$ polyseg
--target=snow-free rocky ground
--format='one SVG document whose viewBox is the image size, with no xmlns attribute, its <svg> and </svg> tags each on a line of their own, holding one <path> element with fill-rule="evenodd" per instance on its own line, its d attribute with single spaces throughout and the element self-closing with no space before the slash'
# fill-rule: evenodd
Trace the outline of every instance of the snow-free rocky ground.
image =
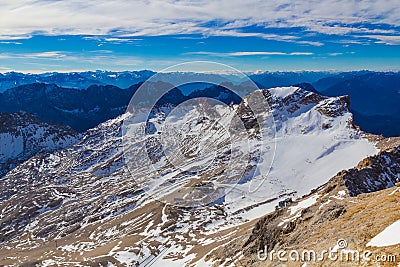
<svg viewBox="0 0 400 267">
<path fill-rule="evenodd" d="M 278 202 L 289 197 L 299 197 L 322 185 L 342 170 L 354 167 L 363 159 L 379 152 L 374 143 L 366 138 L 353 123 L 347 96 L 327 98 L 296 87 L 265 89 L 261 92 L 269 104 L 275 121 L 275 140 L 267 140 L 260 159 L 259 169 L 254 176 L 243 180 L 212 205 L 200 208 L 181 208 L 158 201 L 146 194 L 146 189 L 136 182 L 144 177 L 149 180 L 166 179 L 174 191 L 166 191 L 168 195 L 179 192 L 186 185 L 180 181 L 211 182 L 223 173 L 230 151 L 226 152 L 222 145 L 219 157 L 210 167 L 195 174 L 170 168 L 162 153 L 157 153 L 157 131 L 149 131 L 149 144 L 160 172 L 138 165 L 137 170 L 125 167 L 121 126 L 126 115 L 110 120 L 86 132 L 78 144 L 57 152 L 34 156 L 17 167 L 0 180 L 0 262 L 5 265 L 20 264 L 83 266 L 137 266 L 181 266 L 186 265 L 209 266 L 215 260 L 208 257 L 217 249 L 230 250 L 227 245 L 231 238 L 251 229 L 259 218 L 274 210 Z M 225 117 L 236 111 L 243 118 L 244 102 L 231 109 L 227 106 L 218 106 L 218 111 Z M 152 122 L 156 126 L 164 120 L 167 107 L 159 109 Z M 195 108 L 184 115 L 183 122 L 196 120 L 200 112 Z M 245 175 L 256 169 L 253 160 L 246 165 L 234 167 L 246 170 Z M 264 181 L 255 192 L 249 193 L 249 183 Z M 188 150 L 200 146 L 195 142 L 181 144 Z M 210 130 L 207 120 L 196 121 Z M 256 154 L 258 147 L 250 147 L 249 154 Z"/>
</svg>

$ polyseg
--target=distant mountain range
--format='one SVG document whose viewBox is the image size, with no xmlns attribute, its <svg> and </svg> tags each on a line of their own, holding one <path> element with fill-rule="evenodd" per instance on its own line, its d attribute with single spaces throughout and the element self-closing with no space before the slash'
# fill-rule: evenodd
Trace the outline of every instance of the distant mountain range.
<svg viewBox="0 0 400 267">
<path fill-rule="evenodd" d="M 0 112 L 6 112 L 11 113 L 23 110 L 32 114 L 44 121 L 67 125 L 80 132 L 92 128 L 105 121 L 118 116 L 125 112 L 130 100 L 135 92 L 140 87 L 141 83 L 133 85 L 126 89 L 122 89 L 112 85 L 93 85 L 85 89 L 81 89 L 65 88 L 52 84 L 35 83 L 35 84 L 22 85 L 8 90 L 0 94 Z M 239 103 L 241 98 L 222 86 L 212 86 L 208 88 L 194 91 L 187 96 L 183 94 L 180 90 L 167 83 L 163 84 L 173 88 L 158 101 L 157 105 L 170 104 L 176 105 L 186 100 L 197 97 L 211 97 L 219 100 L 227 104 L 232 102 Z"/>
<path fill-rule="evenodd" d="M 105 86 L 101 85 L 93 85 L 84 90 L 60 87 L 52 84 L 48 84 L 34 83 L 36 84 L 23 85 L 10 89 L 0 95 L 0 110 L 4 112 L 16 112 L 23 110 L 32 114 L 44 121 L 52 122 L 69 126 L 78 131 L 84 131 L 98 124 L 123 113 L 134 91 L 138 88 L 139 84 L 135 85 L 124 90 L 114 86 L 110 85 Z"/>
<path fill-rule="evenodd" d="M 349 73 L 344 73 L 322 79 L 312 84 L 318 91 L 327 96 L 349 95 L 351 102 L 350 106 L 354 115 L 355 122 L 365 131 L 377 134 L 382 134 L 386 136 L 400 136 L 400 74 L 392 72 L 383 73 L 381 72 L 353 72 Z"/>
<path fill-rule="evenodd" d="M 289 86 L 301 83 L 313 83 L 318 81 L 321 79 L 330 77 L 339 73 L 325 72 L 303 71 L 301 72 L 266 72 L 254 74 L 249 75 L 250 79 L 256 83 L 260 88 L 270 88 L 282 86 Z"/>
<path fill-rule="evenodd" d="M 96 71 L 65 73 L 25 74 L 13 72 L 0 74 L 0 109 L 0 111 L 13 112 L 24 110 L 37 116 L 43 120 L 68 125 L 78 131 L 83 131 L 95 126 L 100 123 L 119 115 L 124 111 L 130 99 L 141 83 L 145 81 L 156 73 L 148 70 L 136 71 L 115 72 L 107 71 Z M 247 75 L 261 88 L 267 88 L 297 85 L 310 91 L 317 92 L 327 96 L 333 96 L 350 95 L 350 107 L 354 115 L 355 122 L 365 131 L 386 136 L 400 136 L 400 72 L 376 72 L 366 71 L 346 72 L 340 73 L 303 71 L 305 72 L 266 72 Z M 243 87 L 246 81 L 242 78 L 227 74 L 189 73 L 174 72 L 159 74 L 164 82 L 176 84 L 178 82 L 183 85 L 178 87 L 176 93 L 170 92 L 170 100 L 176 98 L 182 100 L 200 96 L 215 97 L 220 94 L 222 101 L 226 103 L 240 101 L 232 94 L 221 91 L 222 87 L 218 86 L 230 81 L 232 86 Z M 198 81 L 211 80 L 213 84 Z M 250 93 L 246 91 L 243 95 Z"/>
<path fill-rule="evenodd" d="M 23 85 L 35 83 L 54 84 L 62 87 L 80 89 L 85 89 L 93 85 L 113 85 L 124 89 L 129 87 L 134 84 L 144 81 L 156 73 L 148 70 L 143 70 L 141 71 L 126 71 L 122 72 L 102 71 L 73 72 L 69 73 L 63 73 L 55 72 L 39 74 L 26 74 L 15 72 L 10 72 L 2 74 L 0 72 L 0 92 L 4 92 L 8 89 Z"/>
<path fill-rule="evenodd" d="M 85 89 L 93 85 L 112 85 L 124 89 L 128 88 L 133 85 L 143 82 L 147 80 L 157 72 L 147 70 L 115 72 L 111 71 L 101 71 L 96 71 L 79 72 L 63 73 L 55 72 L 39 74 L 27 74 L 15 72 L 10 72 L 2 74 L 0 72 L 0 92 L 3 92 L 7 90 L 18 86 L 36 83 L 53 84 L 63 87 L 78 89 Z M 202 81 L 206 79 L 216 84 L 228 81 L 232 81 L 239 84 L 244 81 L 243 79 L 234 75 L 226 74 L 195 73 L 188 72 L 173 72 L 169 73 L 158 73 L 158 75 L 164 82 L 171 83 L 178 82 L 183 84 L 195 81 Z M 196 89 L 203 89 L 209 86 L 198 82 L 194 87 L 186 84 L 180 89 L 186 94 L 187 94 Z"/>
<path fill-rule="evenodd" d="M 40 74 L 27 74 L 15 72 L 11 72 L 0 74 L 0 93 L 8 89 L 23 85 L 35 83 L 54 84 L 62 87 L 80 89 L 85 89 L 92 85 L 113 85 L 125 89 L 135 84 L 145 81 L 156 73 L 150 70 L 130 71 L 117 72 L 109 71 L 99 71 L 76 72 L 66 73 L 53 72 Z M 337 74 L 338 73 L 305 71 L 303 72 L 273 72 L 247 73 L 248 77 L 257 84 L 260 88 L 270 88 L 280 86 L 288 86 L 304 82 L 311 83 Z M 239 77 L 235 75 L 227 74 L 197 73 L 193 72 L 172 72 L 168 73 L 158 73 L 164 82 L 172 83 L 178 81 L 181 83 L 186 83 L 191 82 L 192 85 L 185 85 L 179 88 L 186 95 L 196 89 L 203 89 L 210 86 L 209 84 L 199 83 L 195 83 L 198 81 L 209 80 L 215 84 L 219 84 L 223 82 L 232 82 L 238 85 L 246 80 L 242 77 Z"/>
</svg>

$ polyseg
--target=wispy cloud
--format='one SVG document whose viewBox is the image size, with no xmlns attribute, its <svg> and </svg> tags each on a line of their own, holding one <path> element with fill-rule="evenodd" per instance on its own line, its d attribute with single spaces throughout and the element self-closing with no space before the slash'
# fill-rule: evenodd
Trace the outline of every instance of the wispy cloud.
<svg viewBox="0 0 400 267">
<path fill-rule="evenodd" d="M 212 29 L 208 30 L 208 35 L 218 36 L 222 36 L 243 37 L 257 37 L 269 40 L 284 41 L 295 41 L 299 39 L 298 37 L 293 35 L 275 34 L 269 34 L 257 32 L 243 32 L 236 30 L 219 30 Z"/>
<path fill-rule="evenodd" d="M 237 52 L 227 53 L 224 55 L 233 56 L 260 56 L 277 55 L 286 55 L 286 53 L 280 52 L 260 52 L 256 51 L 254 52 Z"/>
<path fill-rule="evenodd" d="M 4 44 L 15 45 L 21 45 L 22 43 L 21 42 L 13 41 L 0 41 L 0 44 Z"/>
<path fill-rule="evenodd" d="M 10 41 L 13 40 L 21 40 L 33 38 L 31 34 L 25 34 L 7 33 L 3 32 L 1 28 L 0 29 L 0 40 Z M 1 15 L 1 11 L 0 9 L 0 13 Z"/>
<path fill-rule="evenodd" d="M 58 58 L 56 59 L 65 58 L 67 56 L 66 54 L 59 51 L 46 51 L 48 52 L 32 53 L 24 54 L 25 57 L 38 58 Z"/>
<path fill-rule="evenodd" d="M 105 43 L 106 42 L 121 43 L 131 43 L 136 41 L 140 41 L 143 39 L 137 38 L 133 39 L 127 38 L 107 37 L 109 38 L 104 38 Z"/>
<path fill-rule="evenodd" d="M 107 54 L 111 54 L 114 52 L 111 50 L 97 49 L 99 50 L 95 50 L 87 51 L 91 53 Z"/>
<path fill-rule="evenodd" d="M 0 58 L 5 59 L 21 59 L 32 58 L 30 59 L 38 58 L 57 59 L 66 57 L 66 55 L 58 51 L 45 51 L 47 52 L 33 53 L 0 53 Z"/>
<path fill-rule="evenodd" d="M 296 43 L 301 44 L 315 46 L 323 46 L 324 44 L 324 43 L 317 41 L 299 41 Z"/>
<path fill-rule="evenodd" d="M 64 63 L 80 65 L 85 64 L 90 64 L 97 65 L 106 63 L 110 66 L 134 66 L 143 63 L 143 59 L 133 56 L 116 56 L 106 50 L 98 50 L 94 51 L 88 51 L 91 53 L 89 54 L 75 52 L 53 51 L 49 51 L 34 53 L 0 53 L 0 59 L 5 59 L 17 61 L 18 60 L 23 60 L 24 64 L 37 65 L 39 64 L 45 66 L 49 67 L 54 66 L 62 66 Z"/>
<path fill-rule="evenodd" d="M 389 45 L 400 45 L 400 35 L 367 35 L 363 36 L 360 37 L 364 38 L 367 38 L 375 40 L 378 43 L 383 43 Z"/>
<path fill-rule="evenodd" d="M 289 53 L 288 55 L 299 56 L 307 56 L 315 54 L 311 52 L 291 52 L 293 53 Z"/>
<path fill-rule="evenodd" d="M 333 52 L 335 53 L 330 53 L 327 55 L 332 56 L 339 56 L 344 54 L 340 52 Z"/>
<path fill-rule="evenodd" d="M 272 51 L 249 51 L 231 52 L 225 53 L 215 52 L 200 51 L 196 52 L 189 52 L 184 54 L 187 55 L 205 55 L 209 56 L 228 57 L 232 57 L 253 56 L 306 56 L 313 55 L 313 53 L 311 52 L 289 52 L 291 53 Z"/>
<path fill-rule="evenodd" d="M 305 1 L 279 0 L 264 1 L 256 0 L 229 0 L 209 1 L 203 0 L 191 1 L 187 0 L 177 1 L 143 0 L 132 1 L 112 0 L 107 1 L 95 0 L 84 2 L 76 0 L 65 1 L 31 0 L 16 1 L 12 0 L 3 0 L 0 9 L 1 24 L 0 29 L 0 39 L 5 40 L 27 38 L 33 34 L 39 33 L 49 35 L 84 35 L 111 36 L 108 41 L 119 42 L 129 41 L 120 37 L 137 36 L 147 36 L 193 34 L 200 34 L 207 36 L 257 37 L 272 40 L 291 42 L 307 45 L 322 46 L 323 40 L 316 41 L 303 39 L 303 32 L 315 32 L 328 35 L 341 35 L 372 34 L 378 39 L 388 44 L 399 44 L 398 40 L 388 36 L 398 34 L 400 23 L 400 2 L 396 0 L 361 1 L 357 0 L 315 0 Z M 303 29 L 292 34 L 267 32 L 271 28 L 290 28 Z M 252 30 L 250 26 L 257 26 L 258 30 Z M 264 32 L 261 28 L 268 29 Z"/>
</svg>

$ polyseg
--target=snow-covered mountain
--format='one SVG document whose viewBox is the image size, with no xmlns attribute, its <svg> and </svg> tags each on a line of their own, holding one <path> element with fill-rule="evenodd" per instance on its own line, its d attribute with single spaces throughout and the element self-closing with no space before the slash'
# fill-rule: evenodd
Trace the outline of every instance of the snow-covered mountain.
<svg viewBox="0 0 400 267">
<path fill-rule="evenodd" d="M 275 71 L 266 71 L 264 72 L 259 72 L 251 74 L 248 74 L 250 78 L 262 88 L 269 88 L 281 86 L 289 86 L 301 83 L 313 83 L 325 78 L 330 77 L 338 74 L 334 72 L 312 71 L 301 71 L 295 72 Z"/>
<path fill-rule="evenodd" d="M 130 100 L 141 84 L 135 84 L 125 89 L 110 85 L 92 85 L 85 89 L 64 88 L 53 84 L 36 83 L 19 86 L 8 90 L 0 94 L 0 112 L 6 112 L 11 113 L 23 110 L 36 116 L 42 120 L 69 126 L 77 131 L 82 132 L 110 119 L 121 115 L 126 109 Z M 170 103 L 177 104 L 194 97 L 203 96 L 208 97 L 208 91 L 217 92 L 217 95 L 212 95 L 214 98 L 229 104 L 233 99 L 238 103 L 237 97 L 233 98 L 229 93 L 225 93 L 221 87 L 211 87 L 204 90 L 196 91 L 197 94 L 186 96 L 176 88 L 164 96 L 160 101 L 163 103 Z M 218 90 L 222 94 L 218 96 Z M 192 86 L 198 86 L 197 83 Z"/>
<path fill-rule="evenodd" d="M 39 119 L 25 112 L 11 113 L 13 114 L 4 113 L 0 113 L 0 177 L 19 164 L 30 157 L 38 153 L 50 152 L 70 146 L 78 141 L 81 136 L 68 127 L 41 122 Z"/>
<path fill-rule="evenodd" d="M 150 77 L 156 73 L 154 72 L 146 70 L 140 71 L 126 71 L 122 72 L 104 71 L 95 71 L 79 72 L 63 73 L 55 72 L 39 74 L 26 74 L 15 72 L 10 72 L 2 74 L 0 72 L 0 92 L 4 92 L 8 89 L 23 85 L 35 83 L 54 84 L 60 87 L 63 87 L 79 89 L 85 89 L 93 85 L 113 85 L 124 89 L 138 83 L 146 81 Z"/>
<path fill-rule="evenodd" d="M 156 73 L 150 70 L 130 71 L 120 71 L 122 72 L 96 70 L 98 71 L 74 72 L 67 73 L 53 72 L 38 74 L 27 74 L 15 72 L 0 73 L 0 92 L 4 92 L 8 89 L 22 85 L 37 83 L 54 84 L 63 87 L 79 89 L 85 89 L 92 85 L 113 85 L 124 89 L 141 82 L 145 81 Z M 278 86 L 288 86 L 306 82 L 310 83 L 326 77 L 334 75 L 336 73 L 322 72 L 263 72 L 261 73 L 249 73 L 251 79 L 262 87 L 266 88 Z M 183 83 L 206 80 L 211 81 L 216 84 L 229 81 L 238 84 L 244 81 L 242 78 L 228 73 L 209 73 L 187 72 L 166 72 L 157 74 L 164 82 L 170 82 L 178 80 L 182 81 Z M 188 83 L 182 90 L 186 95 L 195 89 L 200 89 L 198 84 L 194 87 Z M 203 89 L 210 86 L 206 85 L 200 88 Z"/>
<path fill-rule="evenodd" d="M 276 72 L 265 72 L 247 73 L 249 78 L 261 88 L 267 88 L 283 86 L 297 86 L 304 83 L 310 83 L 320 93 L 327 96 L 349 95 L 351 99 L 351 108 L 356 123 L 364 131 L 376 134 L 382 134 L 387 137 L 400 135 L 400 111 L 398 105 L 400 94 L 398 88 L 400 77 L 400 72 L 380 72 L 368 71 L 334 72 L 308 71 Z M 94 71 L 63 73 L 55 72 L 39 74 L 27 74 L 11 72 L 0 74 L 0 93 L 13 88 L 36 83 L 42 83 L 48 85 L 56 85 L 60 87 L 80 90 L 95 86 L 109 88 L 113 86 L 123 89 L 127 89 L 136 84 L 146 81 L 156 73 L 148 70 L 116 72 L 115 71 Z M 184 95 L 188 95 L 194 91 L 208 88 L 215 84 L 219 84 L 230 81 L 236 85 L 243 85 L 248 79 L 229 73 L 211 73 L 181 72 L 171 72 L 157 73 L 157 77 L 165 82 L 175 84 L 171 81 L 183 83 L 179 88 Z M 95 124 L 88 123 L 89 127 L 79 127 L 78 131 L 96 126 L 100 121 Z M 206 80 L 214 84 L 201 83 Z M 112 114 L 107 120 L 117 115 Z"/>
<path fill-rule="evenodd" d="M 35 83 L 24 85 L 10 89 L 0 94 L 0 111 L 11 113 L 23 110 L 32 114 L 44 121 L 49 121 L 58 124 L 67 125 L 78 131 L 84 131 L 97 125 L 102 122 L 115 117 L 123 113 L 127 106 L 131 97 L 140 84 L 134 85 L 126 89 L 121 89 L 112 85 L 105 86 L 93 85 L 85 89 L 80 90 L 69 88 L 65 88 L 52 84 Z"/>
<path fill-rule="evenodd" d="M 129 88 L 131 86 L 143 82 L 147 80 L 156 73 L 149 70 L 116 72 L 112 71 L 99 71 L 73 72 L 62 73 L 58 72 L 54 72 L 39 74 L 27 74 L 15 72 L 0 73 L 0 93 L 12 88 L 23 85 L 36 83 L 51 84 L 61 87 L 80 89 L 85 89 L 93 85 L 103 86 L 110 85 L 116 86 L 123 89 Z M 165 73 L 159 73 L 158 76 L 162 81 L 167 82 L 175 81 L 179 80 L 184 83 L 207 80 L 211 81 L 216 84 L 228 81 L 236 81 L 238 84 L 242 82 L 241 78 L 228 74 L 197 73 L 195 72 L 167 72 Z M 199 84 L 195 85 L 187 84 L 182 90 L 189 93 L 195 89 L 202 89 L 210 85 L 199 86 Z"/>
<path fill-rule="evenodd" d="M 327 96 L 349 95 L 351 102 L 351 109 L 354 115 L 355 122 L 365 131 L 376 134 L 382 134 L 387 137 L 394 137 L 400 135 L 400 108 L 398 104 L 400 101 L 400 89 L 399 91 L 400 76 L 400 72 L 373 72 L 364 71 L 360 72 L 355 72 L 343 73 L 330 77 L 324 78 L 312 84 L 318 91 Z"/>
<path fill-rule="evenodd" d="M 378 152 L 374 142 L 368 140 L 358 128 L 354 127 L 347 97 L 324 97 L 297 87 L 283 87 L 253 92 L 269 103 L 270 109 L 260 112 L 274 118 L 275 134 L 260 146 L 252 145 L 261 130 L 269 131 L 271 124 L 260 130 L 246 107 L 252 95 L 247 96 L 240 104 L 233 107 L 218 105 L 214 111 L 222 115 L 219 122 L 201 118 L 201 107 L 193 106 L 180 114 L 180 120 L 174 120 L 173 105 L 168 105 L 154 109 L 146 131 L 145 148 L 156 168 L 150 168 L 138 158 L 136 164 L 129 165 L 123 133 L 123 123 L 130 117 L 128 113 L 106 122 L 86 132 L 80 142 L 62 151 L 34 156 L 10 172 L 0 182 L 3 193 L 0 200 L 0 258 L 4 264 L 20 263 L 49 265 L 53 264 L 119 266 L 180 266 L 190 264 L 201 266 L 230 264 L 229 259 L 222 263 L 211 257 L 215 249 L 230 251 L 229 242 L 235 242 L 235 238 L 248 231 L 261 216 L 273 211 L 278 203 L 288 197 L 299 197 L 322 185 L 339 172 L 357 165 L 359 161 Z M 169 120 L 169 114 L 173 114 L 171 122 L 176 129 L 189 129 L 190 136 L 178 145 L 185 155 L 193 153 L 206 142 L 216 143 L 216 149 L 177 168 L 169 164 L 171 154 L 163 153 L 160 145 L 164 122 Z M 236 150 L 221 128 L 215 127 L 215 123 L 223 125 L 237 114 L 244 122 L 250 143 L 249 148 Z M 212 189 L 223 197 L 203 207 L 181 207 L 170 204 L 185 199 L 188 187 L 199 188 L 205 192 Z M 224 172 L 241 173 L 233 183 L 222 184 Z M 232 167 L 228 162 L 235 159 L 236 152 L 249 161 L 239 161 Z M 207 168 L 193 171 L 195 167 L 205 163 L 209 164 Z M 128 150 L 132 154 L 144 152 L 139 150 Z"/>
</svg>

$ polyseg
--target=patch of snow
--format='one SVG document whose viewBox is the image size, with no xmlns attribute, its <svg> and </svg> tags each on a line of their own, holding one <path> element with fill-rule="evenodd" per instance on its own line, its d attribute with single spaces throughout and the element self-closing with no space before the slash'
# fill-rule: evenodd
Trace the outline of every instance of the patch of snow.
<svg viewBox="0 0 400 267">
<path fill-rule="evenodd" d="M 380 247 L 390 246 L 398 244 L 400 244 L 400 219 L 389 226 L 387 227 L 380 233 L 370 240 L 371 241 L 367 243 L 367 246 Z"/>
<path fill-rule="evenodd" d="M 322 209 L 322 207 L 328 204 L 333 200 L 329 199 L 328 200 L 320 205 L 319 209 Z"/>
<path fill-rule="evenodd" d="M 14 136 L 10 133 L 1 133 L 0 136 L 0 162 L 6 162 L 8 159 L 17 157 L 20 154 L 24 151 L 24 139 L 21 135 L 19 136 Z"/>
<path fill-rule="evenodd" d="M 187 264 L 195 258 L 196 258 L 196 254 L 191 254 L 187 255 L 187 253 L 194 247 L 189 245 L 188 245 L 185 250 L 181 245 L 176 245 L 172 246 L 167 250 L 165 254 L 162 254 L 162 257 L 157 257 L 156 261 L 152 263 L 156 266 L 170 267 L 181 266 L 187 266 Z"/>
<path fill-rule="evenodd" d="M 54 266 L 58 263 L 56 261 L 50 259 L 42 261 L 41 266 L 45 267 L 50 266 Z"/>
<path fill-rule="evenodd" d="M 315 204 L 320 195 L 316 194 L 306 199 L 301 201 L 295 206 L 289 208 L 291 217 L 284 219 L 278 225 L 279 227 L 284 225 L 284 224 L 288 222 L 293 221 L 301 216 L 301 211 Z"/>
<path fill-rule="evenodd" d="M 397 188 L 392 192 L 388 195 L 390 196 L 391 195 L 393 195 L 398 192 L 400 192 L 400 187 L 398 188 Z"/>
<path fill-rule="evenodd" d="M 214 261 L 210 259 L 207 261 L 204 259 L 208 256 L 206 255 L 204 256 L 203 256 L 200 260 L 195 263 L 195 266 L 198 267 L 203 267 L 214 266 L 213 262 Z"/>
<path fill-rule="evenodd" d="M 336 195 L 330 197 L 338 200 L 343 200 L 346 195 L 346 192 L 343 190 L 339 191 L 338 192 Z"/>
<path fill-rule="evenodd" d="M 298 87 L 294 87 L 290 86 L 292 87 L 280 87 L 268 89 L 269 92 L 276 97 L 280 98 L 284 98 L 292 94 L 297 90 L 299 89 Z"/>
<path fill-rule="evenodd" d="M 127 251 L 118 251 L 114 256 L 114 258 L 120 262 L 121 264 L 125 264 L 127 266 L 132 266 L 133 262 L 136 258 L 136 253 Z"/>
<path fill-rule="evenodd" d="M 311 206 L 316 203 L 317 200 L 319 196 L 318 194 L 314 195 L 313 196 L 299 202 L 296 206 L 288 208 L 290 209 L 290 215 L 294 215 L 295 214 L 300 210 L 302 210 Z"/>
</svg>

